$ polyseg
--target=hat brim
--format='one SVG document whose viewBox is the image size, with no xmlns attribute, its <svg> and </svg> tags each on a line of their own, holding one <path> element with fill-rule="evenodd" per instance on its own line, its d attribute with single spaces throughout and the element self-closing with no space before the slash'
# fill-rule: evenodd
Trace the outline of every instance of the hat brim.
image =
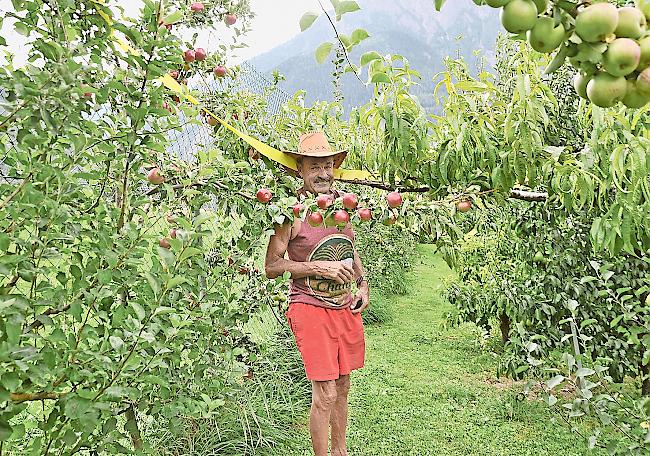
<svg viewBox="0 0 650 456">
<path fill-rule="evenodd" d="M 334 158 L 334 168 L 339 168 L 342 164 L 346 157 L 348 152 L 347 150 L 333 151 L 321 150 L 319 151 L 310 151 L 307 153 L 300 153 L 285 151 L 284 153 L 288 154 L 292 156 L 296 159 L 303 157 L 310 157 L 323 158 L 333 156 Z"/>
</svg>

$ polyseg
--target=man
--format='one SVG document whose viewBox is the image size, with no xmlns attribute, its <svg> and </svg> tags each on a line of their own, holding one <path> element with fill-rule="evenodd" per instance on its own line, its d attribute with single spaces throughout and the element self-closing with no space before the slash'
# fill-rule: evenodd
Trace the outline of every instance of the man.
<svg viewBox="0 0 650 456">
<path fill-rule="evenodd" d="M 349 223 L 343 230 L 333 227 L 313 227 L 299 220 L 281 226 L 277 225 L 268 245 L 265 268 L 267 277 L 276 278 L 289 270 L 291 277 L 289 310 L 285 313 L 302 357 L 307 377 L 312 383 L 312 400 L 310 416 L 310 432 L 315 456 L 328 456 L 328 429 L 331 424 L 331 456 L 347 456 L 346 435 L 350 371 L 364 367 L 365 341 L 361 314 L 369 305 L 369 292 L 363 266 L 354 246 L 354 233 Z M 297 176 L 303 178 L 304 184 L 298 195 L 329 195 L 334 198 L 340 196 L 332 187 L 335 169 L 340 166 L 346 155 L 346 151 L 332 151 L 324 134 L 320 132 L 312 132 L 301 136 L 298 151 L 292 153 L 297 161 Z M 357 281 L 358 293 L 352 297 L 351 286 L 352 281 Z"/>
</svg>

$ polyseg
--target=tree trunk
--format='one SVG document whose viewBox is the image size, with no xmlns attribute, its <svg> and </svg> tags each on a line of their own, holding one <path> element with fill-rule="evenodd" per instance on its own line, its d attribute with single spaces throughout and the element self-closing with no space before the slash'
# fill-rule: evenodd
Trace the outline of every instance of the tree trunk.
<svg viewBox="0 0 650 456">
<path fill-rule="evenodd" d="M 500 327 L 502 340 L 503 344 L 504 344 L 509 341 L 510 323 L 510 318 L 504 313 L 502 313 L 499 318 L 500 318 Z"/>
<path fill-rule="evenodd" d="M 135 412 L 132 404 L 125 412 L 126 419 L 126 423 L 125 428 L 129 433 L 135 450 L 141 450 L 143 447 L 143 443 L 139 429 Z"/>
</svg>

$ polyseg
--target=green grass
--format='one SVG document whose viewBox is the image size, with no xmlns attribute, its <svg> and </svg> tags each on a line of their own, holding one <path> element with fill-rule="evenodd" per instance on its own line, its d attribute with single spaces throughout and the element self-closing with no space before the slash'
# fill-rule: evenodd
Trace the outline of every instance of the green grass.
<svg viewBox="0 0 650 456">
<path fill-rule="evenodd" d="M 350 393 L 350 415 L 348 429 L 348 447 L 351 456 L 440 455 L 536 455 L 581 455 L 587 452 L 585 442 L 561 423 L 544 404 L 534 400 L 516 400 L 522 386 L 495 377 L 496 355 L 480 347 L 478 330 L 470 324 L 448 329 L 442 327 L 445 312 L 450 311 L 450 305 L 442 300 L 441 293 L 444 282 L 452 273 L 430 246 L 419 246 L 414 270 L 410 275 L 411 290 L 406 296 L 396 297 L 392 305 L 392 320 L 383 324 L 366 327 L 366 367 L 352 373 L 352 387 Z M 312 455 L 308 429 L 308 411 L 296 427 L 298 447 L 277 449 L 276 456 Z"/>
</svg>

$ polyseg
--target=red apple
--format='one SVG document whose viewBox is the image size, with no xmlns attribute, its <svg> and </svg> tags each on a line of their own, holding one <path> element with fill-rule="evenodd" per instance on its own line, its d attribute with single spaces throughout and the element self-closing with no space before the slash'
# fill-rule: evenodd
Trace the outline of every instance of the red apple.
<svg viewBox="0 0 650 456">
<path fill-rule="evenodd" d="M 173 27 L 172 24 L 166 24 L 165 26 L 169 32 L 170 31 L 171 31 Z"/>
<path fill-rule="evenodd" d="M 303 204 L 297 204 L 293 206 L 293 213 L 295 217 L 299 217 L 302 210 L 303 210 L 304 206 Z"/>
<path fill-rule="evenodd" d="M 205 7 L 202 2 L 194 2 L 196 3 L 192 3 L 190 7 L 191 11 L 196 12 L 200 12 L 204 11 Z"/>
<path fill-rule="evenodd" d="M 395 208 L 401 205 L 402 203 L 402 199 L 401 195 L 397 192 L 390 192 L 386 197 L 388 204 L 391 208 Z"/>
<path fill-rule="evenodd" d="M 211 116 L 209 116 L 207 121 L 210 126 L 215 126 L 219 123 L 217 119 Z"/>
<path fill-rule="evenodd" d="M 323 223 L 323 217 L 321 213 L 319 212 L 311 212 L 308 217 L 307 220 L 310 226 L 314 227 L 321 226 Z"/>
<path fill-rule="evenodd" d="M 231 26 L 235 24 L 237 20 L 237 16 L 234 14 L 227 14 L 224 19 L 225 23 L 229 26 Z"/>
<path fill-rule="evenodd" d="M 194 50 L 195 58 L 198 61 L 203 61 L 207 57 L 207 53 L 204 48 L 197 48 Z"/>
<path fill-rule="evenodd" d="M 463 200 L 458 203 L 457 206 L 458 211 L 462 212 L 466 212 L 470 210 L 472 206 L 472 205 L 471 201 L 467 200 Z"/>
<path fill-rule="evenodd" d="M 336 225 L 340 226 L 344 226 L 345 225 L 350 221 L 350 217 L 347 211 L 342 209 L 334 212 L 333 217 L 333 219 Z"/>
<path fill-rule="evenodd" d="M 185 62 L 189 62 L 188 63 L 192 62 L 196 59 L 195 52 L 194 50 L 186 50 L 183 55 Z"/>
<path fill-rule="evenodd" d="M 330 196 L 321 194 L 322 195 L 317 196 L 316 201 L 317 206 L 321 209 L 324 210 L 328 208 L 332 203 L 332 200 Z"/>
<path fill-rule="evenodd" d="M 393 225 L 396 221 L 397 220 L 397 216 L 395 215 L 391 215 L 391 216 L 385 219 L 382 223 L 387 226 Z"/>
<path fill-rule="evenodd" d="M 177 237 L 177 230 L 175 229 L 171 229 L 169 233 L 169 236 L 174 239 L 178 238 Z"/>
<path fill-rule="evenodd" d="M 216 77 L 223 77 L 226 75 L 227 71 L 226 67 L 220 65 L 220 66 L 215 67 L 213 71 Z"/>
<path fill-rule="evenodd" d="M 169 73 L 169 74 L 173 79 L 177 79 L 179 75 L 179 71 L 175 70 L 174 70 Z"/>
<path fill-rule="evenodd" d="M 356 195 L 352 193 L 347 193 L 343 196 L 342 200 L 344 207 L 349 210 L 353 210 L 357 208 L 358 204 L 358 199 Z"/>
<path fill-rule="evenodd" d="M 170 249 L 171 245 L 168 239 L 164 238 L 161 238 L 159 242 L 160 247 L 167 249 Z"/>
<path fill-rule="evenodd" d="M 165 181 L 164 177 L 160 175 L 160 171 L 157 167 L 156 168 L 152 168 L 148 173 L 147 177 L 150 183 L 155 185 L 159 185 L 163 183 Z"/>
<path fill-rule="evenodd" d="M 271 191 L 265 188 L 262 188 L 257 191 L 256 196 L 259 202 L 267 204 L 272 198 L 273 197 Z"/>
<path fill-rule="evenodd" d="M 372 219 L 372 213 L 370 209 L 366 208 L 363 208 L 358 211 L 360 219 L 363 221 L 368 221 Z"/>
</svg>

